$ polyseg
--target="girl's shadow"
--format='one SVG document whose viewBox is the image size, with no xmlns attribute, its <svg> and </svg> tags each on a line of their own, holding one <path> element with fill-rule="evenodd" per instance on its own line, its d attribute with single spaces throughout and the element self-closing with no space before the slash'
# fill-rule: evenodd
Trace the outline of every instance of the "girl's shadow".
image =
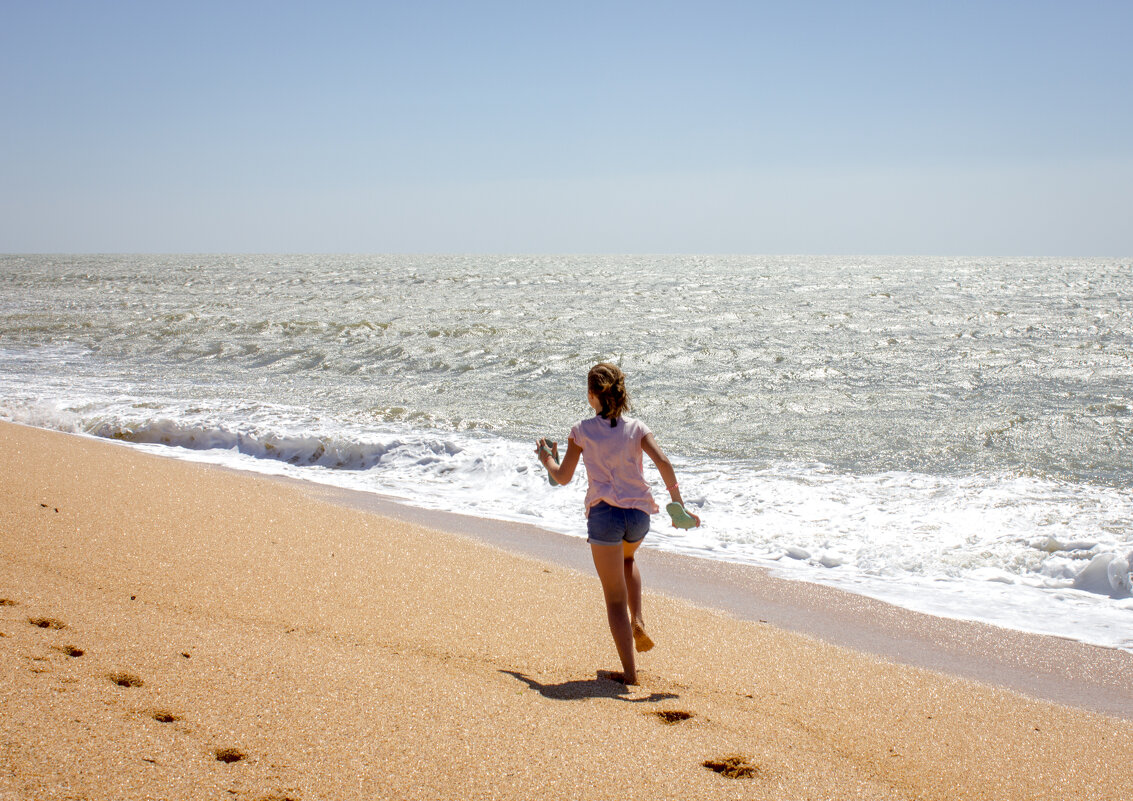
<svg viewBox="0 0 1133 801">
<path fill-rule="evenodd" d="M 599 671 L 596 679 L 568 681 L 556 684 L 543 684 L 519 672 L 502 669 L 500 672 L 510 675 L 525 683 L 544 697 L 554 700 L 579 700 L 587 698 L 611 698 L 633 703 L 649 703 L 679 698 L 676 694 L 655 692 L 643 697 L 625 697 L 629 690 L 626 685 L 605 671 Z"/>
</svg>

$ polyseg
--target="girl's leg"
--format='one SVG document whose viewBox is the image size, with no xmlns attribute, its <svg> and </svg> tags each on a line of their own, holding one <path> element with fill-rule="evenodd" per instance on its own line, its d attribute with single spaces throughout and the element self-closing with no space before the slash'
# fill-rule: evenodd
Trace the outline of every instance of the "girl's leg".
<svg viewBox="0 0 1133 801">
<path fill-rule="evenodd" d="M 642 587 L 641 575 L 635 560 L 635 553 L 642 541 L 632 542 L 623 542 L 623 568 L 627 590 L 628 609 L 630 614 L 632 632 L 636 649 L 642 652 L 650 650 L 655 645 L 645 632 L 642 611 L 642 603 L 641 599 Z"/>
<path fill-rule="evenodd" d="M 606 606 L 609 626 L 623 667 L 623 679 L 626 684 L 637 684 L 633 638 L 629 608 L 629 596 L 625 575 L 626 571 L 622 548 L 612 545 L 591 545 L 592 557 L 602 585 Z"/>
</svg>

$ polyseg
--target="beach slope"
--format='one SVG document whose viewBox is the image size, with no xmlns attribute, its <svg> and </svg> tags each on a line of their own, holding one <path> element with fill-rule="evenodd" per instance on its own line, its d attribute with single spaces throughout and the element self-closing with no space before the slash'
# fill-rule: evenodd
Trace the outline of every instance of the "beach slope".
<svg viewBox="0 0 1133 801">
<path fill-rule="evenodd" d="M 1030 698 L 969 680 L 885 661 L 853 650 L 651 593 L 646 599 L 647 621 L 657 648 L 640 658 L 642 686 L 627 688 L 599 673 L 617 666 L 595 577 L 478 542 L 329 502 L 299 485 L 145 454 L 116 444 L 11 425 L 0 429 L 0 799 L 464 799 L 469 798 L 676 799 L 1098 799 L 1126 797 L 1133 754 L 1133 722 Z"/>
</svg>

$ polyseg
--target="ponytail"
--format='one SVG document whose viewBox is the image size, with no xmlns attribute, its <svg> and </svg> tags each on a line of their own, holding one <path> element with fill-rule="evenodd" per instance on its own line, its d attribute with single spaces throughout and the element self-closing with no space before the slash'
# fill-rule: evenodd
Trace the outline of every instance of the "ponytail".
<svg viewBox="0 0 1133 801">
<path fill-rule="evenodd" d="M 625 388 L 625 376 L 617 366 L 609 363 L 599 363 L 592 368 L 588 375 L 588 389 L 598 399 L 601 406 L 600 416 L 609 421 L 612 427 L 616 427 L 620 416 L 630 408 L 629 398 Z"/>
</svg>

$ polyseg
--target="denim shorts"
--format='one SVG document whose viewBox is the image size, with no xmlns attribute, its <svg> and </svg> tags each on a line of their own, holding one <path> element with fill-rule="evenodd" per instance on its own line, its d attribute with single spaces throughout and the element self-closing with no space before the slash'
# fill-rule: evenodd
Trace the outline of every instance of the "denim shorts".
<svg viewBox="0 0 1133 801">
<path fill-rule="evenodd" d="M 602 545 L 617 545 L 624 541 L 631 543 L 638 542 L 644 538 L 650 527 L 650 516 L 642 510 L 617 507 L 600 500 L 595 506 L 590 507 L 587 519 L 588 543 Z"/>
</svg>

